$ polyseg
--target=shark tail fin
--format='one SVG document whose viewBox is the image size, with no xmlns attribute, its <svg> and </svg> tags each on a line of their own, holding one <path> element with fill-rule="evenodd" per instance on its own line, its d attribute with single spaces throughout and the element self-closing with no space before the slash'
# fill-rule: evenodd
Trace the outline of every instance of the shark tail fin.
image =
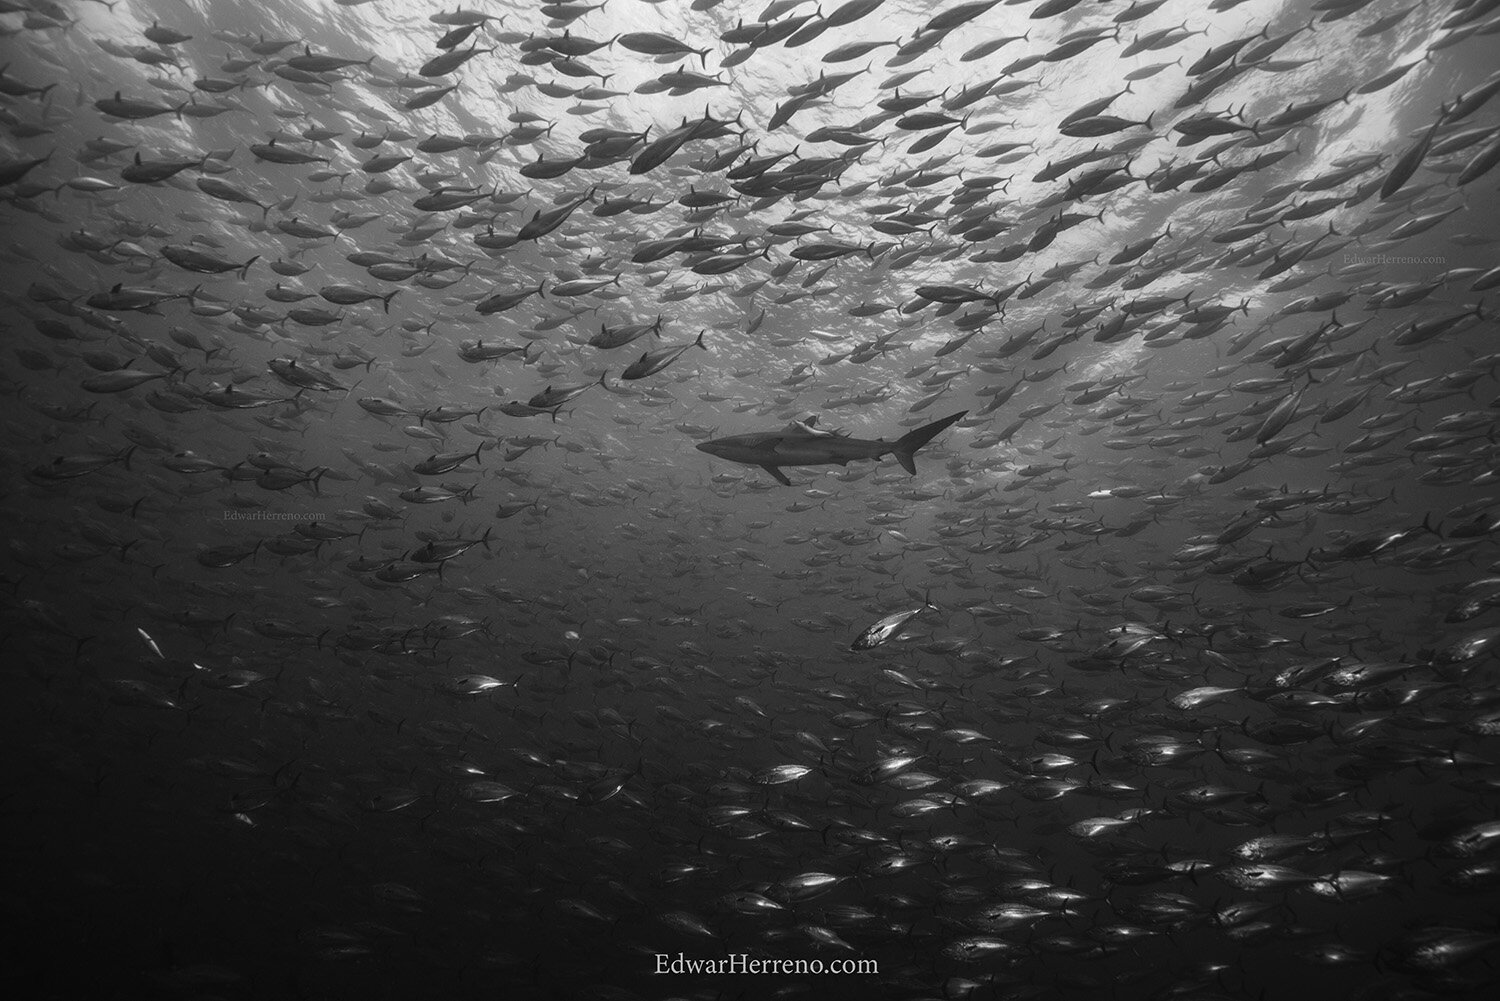
<svg viewBox="0 0 1500 1001">
<path fill-rule="evenodd" d="M 966 410 L 944 418 L 916 429 L 904 435 L 893 444 L 892 451 L 898 461 L 909 474 L 915 475 L 916 471 L 914 457 L 916 452 L 948 427 L 965 417 L 968 411 Z"/>
</svg>

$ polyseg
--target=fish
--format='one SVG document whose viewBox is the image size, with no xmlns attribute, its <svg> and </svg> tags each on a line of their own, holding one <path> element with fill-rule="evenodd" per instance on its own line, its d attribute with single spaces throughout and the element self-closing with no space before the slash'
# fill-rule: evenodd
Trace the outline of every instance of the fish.
<svg viewBox="0 0 1500 1001">
<path fill-rule="evenodd" d="M 688 350 L 695 346 L 707 350 L 703 340 L 706 330 L 702 330 L 694 341 L 678 345 L 672 345 L 643 353 L 641 357 L 623 370 L 620 376 L 622 380 L 636 380 L 656 374 L 666 368 Z"/>
<path fill-rule="evenodd" d="M 180 268 L 202 274 L 219 274 L 238 271 L 242 282 L 247 277 L 249 269 L 261 256 L 255 255 L 241 263 L 226 260 L 215 255 L 184 246 L 165 245 L 162 249 L 162 256 Z"/>
<path fill-rule="evenodd" d="M 938 606 L 932 604 L 930 591 L 924 599 L 922 605 L 916 608 L 889 614 L 873 623 L 859 634 L 851 643 L 849 649 L 853 651 L 863 651 L 880 646 L 897 637 L 911 621 L 929 609 L 937 610 Z"/>
<path fill-rule="evenodd" d="M 160 313 L 155 307 L 171 301 L 185 299 L 191 303 L 198 289 L 183 293 L 144 287 L 128 287 L 118 283 L 107 291 L 95 293 L 88 297 L 87 304 L 94 309 L 117 312 Z"/>
<path fill-rule="evenodd" d="M 441 475 L 457 469 L 470 459 L 478 463 L 485 443 L 481 442 L 472 453 L 458 452 L 436 453 L 413 466 L 413 471 L 420 475 Z"/>
<path fill-rule="evenodd" d="M 780 470 L 784 467 L 835 464 L 843 466 L 854 460 L 876 459 L 893 454 L 909 475 L 917 475 L 914 458 L 917 451 L 955 423 L 967 416 L 967 411 L 960 412 L 908 432 L 895 441 L 860 439 L 817 428 L 814 421 L 792 423 L 782 430 L 713 438 L 695 445 L 698 450 L 731 462 L 759 466 L 784 486 L 791 486 L 789 478 Z"/>
<path fill-rule="evenodd" d="M 396 289 L 384 294 L 353 286 L 343 285 L 330 285 L 320 288 L 318 294 L 327 301 L 339 305 L 357 305 L 367 301 L 376 300 L 381 302 L 383 312 L 389 313 L 390 303 L 402 289 Z"/>
<path fill-rule="evenodd" d="M 572 386 L 554 387 L 550 385 L 529 399 L 526 406 L 539 411 L 552 411 L 578 398 L 596 386 L 606 386 L 607 371 L 601 373 L 598 379 L 593 382 Z"/>
</svg>

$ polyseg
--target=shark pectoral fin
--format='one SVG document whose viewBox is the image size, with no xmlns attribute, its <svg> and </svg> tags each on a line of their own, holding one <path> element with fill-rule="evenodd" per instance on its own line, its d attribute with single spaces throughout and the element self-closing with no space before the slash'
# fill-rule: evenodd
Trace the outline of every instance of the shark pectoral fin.
<svg viewBox="0 0 1500 1001">
<path fill-rule="evenodd" d="M 791 482 L 787 476 L 783 473 L 779 467 L 764 464 L 760 467 L 767 473 L 784 485 L 791 486 Z"/>
</svg>

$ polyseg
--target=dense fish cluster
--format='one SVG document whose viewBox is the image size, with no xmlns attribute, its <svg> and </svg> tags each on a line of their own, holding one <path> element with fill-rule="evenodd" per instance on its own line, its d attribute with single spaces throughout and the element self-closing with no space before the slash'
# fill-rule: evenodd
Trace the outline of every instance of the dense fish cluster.
<svg viewBox="0 0 1500 1001">
<path fill-rule="evenodd" d="M 15 975 L 40 973 L 48 996 L 195 998 L 1491 998 L 1500 983 L 1500 344 L 1498 4 L 1492 0 L 652 0 L 441 7 L 436 0 L 0 0 L 0 211 L 4 216 L 5 603 L 7 916 Z M 791 965 L 697 967 L 732 957 Z"/>
</svg>

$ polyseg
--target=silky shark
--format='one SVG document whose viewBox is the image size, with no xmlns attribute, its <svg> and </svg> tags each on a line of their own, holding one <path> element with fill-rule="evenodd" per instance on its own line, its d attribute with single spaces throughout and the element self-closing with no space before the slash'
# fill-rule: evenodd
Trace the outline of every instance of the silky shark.
<svg viewBox="0 0 1500 1001">
<path fill-rule="evenodd" d="M 911 431 L 894 441 L 857 439 L 837 432 L 816 428 L 816 417 L 803 421 L 793 421 L 783 430 L 737 435 L 705 441 L 695 446 L 701 451 L 733 462 L 759 466 L 782 484 L 790 486 L 791 482 L 782 471 L 782 467 L 833 464 L 844 465 L 852 460 L 877 459 L 892 453 L 907 472 L 915 476 L 914 456 L 917 451 L 944 430 L 964 417 L 968 411 L 963 411 Z"/>
</svg>

